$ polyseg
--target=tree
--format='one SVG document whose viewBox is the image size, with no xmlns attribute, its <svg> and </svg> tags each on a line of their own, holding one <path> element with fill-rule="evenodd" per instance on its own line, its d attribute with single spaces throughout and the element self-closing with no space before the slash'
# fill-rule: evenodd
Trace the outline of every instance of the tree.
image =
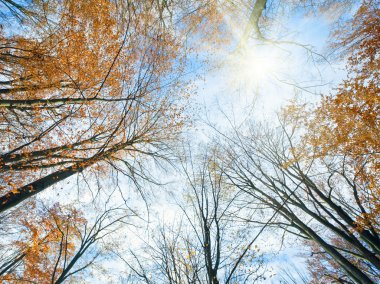
<svg viewBox="0 0 380 284">
<path fill-rule="evenodd" d="M 46 3 L 43 3 L 43 1 L 32 1 L 28 2 L 13 0 L 0 0 L 0 14 L 2 17 L 1 24 L 8 24 L 14 19 L 21 22 L 30 20 L 36 22 L 43 20 L 39 17 L 42 16 L 37 11 L 44 7 L 40 7 L 42 6 L 46 7 Z"/>
<path fill-rule="evenodd" d="M 39 211 L 38 217 L 32 216 L 22 218 L 21 222 L 23 226 L 22 234 L 18 240 L 13 240 L 13 249 L 15 253 L 11 254 L 8 261 L 1 265 L 0 274 L 0 280 L 9 283 L 18 283 L 21 281 L 26 281 L 36 283 L 62 283 L 64 280 L 69 279 L 78 281 L 82 272 L 89 267 L 94 264 L 102 253 L 99 242 L 111 233 L 115 232 L 119 225 L 131 215 L 121 208 L 106 208 L 103 212 L 96 216 L 91 224 L 84 218 L 82 213 L 70 206 L 62 206 L 58 204 L 54 204 L 51 208 L 41 208 L 36 210 Z"/>
<path fill-rule="evenodd" d="M 240 194 L 225 184 L 223 173 L 218 167 L 217 163 L 218 151 L 211 149 L 209 153 L 207 152 L 199 157 L 192 157 L 190 151 L 190 158 L 194 160 L 182 165 L 190 190 L 187 197 L 189 206 L 184 205 L 180 207 L 195 235 L 197 243 L 193 244 L 194 248 L 198 247 L 198 254 L 202 255 L 206 272 L 206 277 L 204 281 L 211 284 L 221 283 L 243 283 L 247 281 L 254 282 L 262 278 L 260 271 L 262 264 L 260 259 L 256 254 L 254 247 L 254 242 L 258 237 L 247 240 L 248 228 L 243 225 L 245 227 L 239 227 L 238 220 L 233 217 L 233 212 L 238 210 L 236 203 Z"/>
<path fill-rule="evenodd" d="M 346 20 L 333 35 L 333 47 L 344 55 L 348 55 L 347 64 L 348 76 L 339 86 L 334 94 L 323 98 L 315 107 L 309 108 L 305 106 L 294 104 L 288 107 L 287 112 L 288 118 L 293 119 L 293 123 L 305 126 L 306 132 L 302 137 L 303 142 L 298 147 L 298 155 L 304 160 L 325 160 L 334 161 L 341 164 L 340 175 L 345 179 L 339 184 L 348 184 L 349 188 L 342 192 L 341 199 L 346 198 L 343 209 L 351 211 L 352 217 L 352 234 L 368 232 L 378 239 L 379 227 L 379 180 L 378 161 L 379 145 L 378 141 L 379 125 L 378 113 L 379 85 L 379 21 L 380 17 L 378 1 L 364 1 L 352 19 Z M 351 283 L 342 267 L 324 250 L 315 244 L 311 244 L 313 252 L 309 268 L 315 282 L 323 278 L 345 283 Z M 339 247 L 343 252 L 352 251 L 345 256 L 359 268 L 378 281 L 378 267 L 375 268 L 362 259 L 360 251 L 353 249 L 352 245 L 339 235 L 329 236 L 334 246 Z M 378 252 L 376 248 L 375 256 L 378 260 Z M 330 189 L 334 186 L 331 178 L 331 182 Z"/>
<path fill-rule="evenodd" d="M 80 275 L 100 254 L 97 241 L 112 232 L 127 217 L 122 209 L 107 209 L 99 216 L 91 216 L 95 223 L 91 227 L 78 211 L 56 205 L 52 210 L 30 210 L 34 195 L 77 174 L 91 188 L 101 174 L 114 177 L 122 173 L 138 185 L 140 180 L 150 179 L 148 160 L 160 161 L 174 158 L 170 153 L 171 143 L 177 141 L 188 119 L 185 104 L 189 91 L 189 71 L 202 47 L 223 37 L 228 29 L 223 23 L 223 9 L 248 16 L 248 23 L 242 37 L 234 42 L 239 47 L 247 47 L 250 35 L 257 41 L 267 44 L 294 44 L 314 53 L 309 46 L 269 36 L 268 29 L 278 11 L 308 6 L 324 8 L 336 3 L 349 6 L 349 1 L 232 1 L 151 1 L 105 0 L 75 1 L 71 0 L 35 1 L 0 0 L 7 7 L 0 24 L 0 214 L 23 219 L 21 239 L 8 236 L 14 248 L 1 256 L 0 274 L 5 282 L 31 281 L 60 283 L 66 280 L 78 281 Z M 377 1 L 364 2 L 352 20 L 345 23 L 348 30 L 340 29 L 336 45 L 348 50 L 348 78 L 339 88 L 336 95 L 324 99 L 311 114 L 292 105 L 277 128 L 251 124 L 216 137 L 222 141 L 199 159 L 184 162 L 186 202 L 179 202 L 182 221 L 171 228 L 164 225 L 146 245 L 142 255 L 130 249 L 131 261 L 120 251 L 114 252 L 128 265 L 129 280 L 153 283 L 155 277 L 170 283 L 206 283 L 210 284 L 255 281 L 261 278 L 261 260 L 252 246 L 265 228 L 272 227 L 302 239 L 313 253 L 311 273 L 319 280 L 364 283 L 379 282 L 380 267 L 378 143 L 378 79 L 379 11 Z M 20 29 L 3 24 L 17 17 Z M 12 208 L 25 200 L 23 208 Z M 112 189 L 106 188 L 106 195 L 112 195 Z"/>
<path fill-rule="evenodd" d="M 353 1 L 349 0 L 330 0 L 316 1 L 312 0 L 292 1 L 293 0 L 285 1 L 278 1 L 259 0 L 246 3 L 241 3 L 241 11 L 245 8 L 248 12 L 247 14 L 248 20 L 239 43 L 239 48 L 246 48 L 250 37 L 259 42 L 274 45 L 292 45 L 304 48 L 311 54 L 317 55 L 325 59 L 327 59 L 320 54 L 316 53 L 310 45 L 299 43 L 295 41 L 273 38 L 269 36 L 271 30 L 270 28 L 274 18 L 279 17 L 281 11 L 286 13 L 293 10 L 300 10 L 306 13 L 313 12 L 311 13 L 321 12 L 335 6 L 340 8 L 345 7 L 341 10 L 348 10 L 352 5 Z"/>
<path fill-rule="evenodd" d="M 355 173 L 351 171 L 344 158 L 340 157 L 308 160 L 303 160 L 298 147 L 302 145 L 295 127 L 284 124 L 276 130 L 252 124 L 245 133 L 235 130 L 232 134 L 227 136 L 223 149 L 226 158 L 224 162 L 225 172 L 231 183 L 253 198 L 251 202 L 259 205 L 255 207 L 278 216 L 269 222 L 270 224 L 302 239 L 312 240 L 336 262 L 354 282 L 361 283 L 373 283 L 379 276 L 379 238 L 378 231 L 374 229 L 357 230 L 356 219 L 361 213 L 362 202 L 355 197 L 357 188 Z M 329 242 L 335 237 L 341 239 L 349 245 L 349 249 Z M 352 259 L 361 258 L 370 270 L 364 271 Z M 264 221 L 252 219 L 258 224 Z M 370 272 L 375 271 L 374 279 Z"/>
<path fill-rule="evenodd" d="M 0 58 L 1 84 L 0 93 L 1 153 L 0 164 L 3 183 L 0 212 L 6 210 L 22 201 L 56 183 L 81 172 L 110 166 L 119 169 L 131 176 L 137 176 L 135 164 L 148 156 L 152 157 L 163 156 L 162 150 L 166 142 L 176 138 L 185 118 L 182 114 L 185 89 L 183 75 L 189 49 L 185 48 L 186 41 L 191 41 L 193 50 L 199 46 L 195 39 L 205 39 L 210 42 L 223 38 L 221 7 L 229 6 L 229 2 L 222 2 L 220 7 L 216 1 L 199 2 L 145 1 L 122 1 L 82 2 L 67 0 L 49 3 L 48 8 L 43 8 L 44 20 L 32 25 L 35 29 L 28 35 L 12 35 L 2 32 L 0 36 L 1 51 Z M 266 7 L 266 1 L 256 1 L 252 12 L 254 16 L 254 29 L 258 31 L 258 23 Z M 19 4 L 13 1 L 2 1 L 17 8 Z M 37 2 L 29 8 L 39 7 Z M 35 13 L 43 13 L 36 8 Z"/>
<path fill-rule="evenodd" d="M 0 92 L 2 153 L 0 159 L 1 177 L 3 181 L 0 211 L 6 210 L 35 194 L 62 180 L 88 169 L 95 171 L 106 166 L 119 170 L 125 165 L 123 172 L 135 177 L 142 174 L 137 166 L 145 156 L 162 157 L 165 144 L 176 138 L 185 119 L 182 115 L 185 89 L 181 79 L 187 51 L 182 44 L 180 35 L 187 30 L 175 31 L 174 26 L 166 27 L 169 22 L 162 18 L 166 7 L 163 1 L 158 7 L 143 1 L 132 2 L 92 1 L 81 2 L 68 0 L 58 4 L 52 16 L 60 21 L 54 25 L 49 22 L 29 37 L 0 35 L 1 46 L 0 67 L 2 77 Z M 123 8 L 122 20 L 118 21 L 121 3 Z M 192 27 L 199 25 L 200 21 L 193 21 Z M 184 24 L 188 19 L 183 17 Z"/>
<path fill-rule="evenodd" d="M 147 242 L 143 253 L 139 254 L 131 251 L 132 256 L 131 260 L 118 253 L 130 270 L 130 274 L 146 283 L 152 283 L 156 280 L 166 283 L 207 283 L 211 284 L 224 283 L 254 283 L 264 278 L 264 270 L 263 260 L 258 248 L 254 243 L 257 237 L 251 237 L 251 232 L 245 223 L 238 223 L 238 219 L 233 216 L 239 210 L 236 204 L 239 196 L 234 190 L 224 184 L 223 176 L 216 166 L 215 153 L 210 152 L 183 162 L 183 169 L 188 185 L 184 202 L 179 202 L 180 210 L 183 215 L 180 222 L 176 223 L 171 227 L 165 224 L 153 233 L 153 242 Z"/>
<path fill-rule="evenodd" d="M 364 204 L 360 215 L 356 220 L 359 228 L 377 227 L 380 209 L 379 196 L 379 179 L 379 153 L 380 149 L 379 138 L 380 121 L 378 116 L 379 110 L 380 57 L 379 53 L 380 41 L 379 31 L 380 17 L 380 11 L 378 1 L 364 1 L 352 19 L 344 23 L 345 27 L 335 32 L 335 38 L 334 47 L 349 55 L 347 62 L 348 76 L 332 96 L 325 97 L 317 107 L 309 114 L 309 118 L 306 122 L 306 127 L 310 129 L 309 133 L 305 136 L 314 149 L 315 155 L 324 156 L 330 156 L 341 155 L 346 157 L 347 162 L 357 174 L 355 182 L 360 185 L 357 194 Z"/>
<path fill-rule="evenodd" d="M 307 261 L 308 266 L 308 270 L 311 276 L 310 281 L 312 283 L 328 282 L 341 283 L 354 283 L 348 276 L 341 266 L 322 249 L 316 243 L 312 242 L 306 242 L 306 245 L 310 246 L 311 250 L 310 256 Z M 356 265 L 363 271 L 365 271 L 371 275 L 374 279 L 378 279 L 378 271 L 373 271 L 371 267 L 368 267 L 366 263 L 359 258 L 357 258 L 347 255 L 347 257 L 350 261 Z M 334 246 L 342 248 L 342 250 L 350 250 L 350 246 L 341 239 L 334 237 L 331 241 L 334 245 Z"/>
</svg>

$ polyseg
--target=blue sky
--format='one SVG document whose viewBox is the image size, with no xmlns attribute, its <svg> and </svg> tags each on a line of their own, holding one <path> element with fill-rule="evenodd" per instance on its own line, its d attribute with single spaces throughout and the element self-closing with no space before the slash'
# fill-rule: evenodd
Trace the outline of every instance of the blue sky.
<svg viewBox="0 0 380 284">
<path fill-rule="evenodd" d="M 280 20 L 286 27 L 281 29 L 280 34 L 284 29 L 288 31 L 282 40 L 290 40 L 303 45 L 307 45 L 308 50 L 295 44 L 263 45 L 253 40 L 249 42 L 246 54 L 236 56 L 230 47 L 216 51 L 214 55 L 216 59 L 225 61 L 221 68 L 206 72 L 203 78 L 196 83 L 198 90 L 196 97 L 191 99 L 198 107 L 200 111 L 196 126 L 191 132 L 188 138 L 197 137 L 192 141 L 207 143 L 213 136 L 213 130 L 206 124 L 211 123 L 222 129 L 226 129 L 230 126 L 226 118 L 234 120 L 238 124 L 248 118 L 257 120 L 274 121 L 278 111 L 296 97 L 303 101 L 311 103 L 317 102 L 322 95 L 330 95 L 345 76 L 344 62 L 329 58 L 325 59 L 324 55 L 329 53 L 328 41 L 333 22 L 339 13 L 335 11 L 328 11 L 324 14 L 306 15 L 301 12 L 287 16 Z M 268 256 L 268 275 L 274 275 L 261 283 L 279 283 L 281 271 L 287 268 L 297 278 L 295 268 L 300 271 L 305 272 L 307 254 L 300 243 L 291 238 L 284 245 L 281 250 L 279 245 L 280 235 L 273 235 L 273 231 L 264 233 L 258 240 L 258 244 Z M 165 207 L 161 207 L 162 215 L 173 216 L 173 207 L 169 210 L 171 214 L 165 214 Z M 274 33 L 269 36 L 275 40 L 281 35 Z M 242 31 L 235 31 L 238 36 Z"/>
<path fill-rule="evenodd" d="M 282 23 L 282 27 L 273 26 L 272 32 L 267 36 L 273 39 L 290 40 L 307 46 L 309 50 L 294 44 L 265 45 L 252 39 L 248 43 L 245 52 L 240 53 L 230 46 L 225 46 L 213 51 L 211 61 L 218 63 L 220 68 L 201 70 L 201 77 L 194 82 L 197 92 L 190 99 L 189 105 L 194 106 L 194 126 L 186 135 L 195 145 L 201 142 L 208 143 L 213 135 L 213 130 L 204 122 L 209 122 L 225 129 L 229 127 L 227 118 L 234 119 L 238 124 L 248 118 L 258 120 L 274 121 L 277 112 L 297 95 L 300 99 L 311 103 L 319 100 L 321 94 L 329 94 L 345 75 L 343 62 L 331 60 L 329 63 L 317 54 L 327 54 L 329 49 L 327 44 L 332 22 L 335 18 L 336 14 L 329 12 L 324 14 L 306 15 L 300 11 L 290 15 L 284 15 L 275 21 Z M 168 222 L 177 221 L 179 208 L 174 206 L 176 194 L 181 194 L 180 187 L 184 180 L 173 172 L 164 173 L 157 172 L 165 182 L 170 182 L 165 191 L 161 186 L 154 187 L 150 195 L 151 215 L 146 214 L 144 201 L 140 199 L 139 193 L 135 191 L 131 193 L 129 198 L 139 200 L 131 202 L 133 206 L 152 222 L 153 227 L 159 222 L 163 220 Z M 268 254 L 268 264 L 271 269 L 269 273 L 279 274 L 282 268 L 295 266 L 301 270 L 305 265 L 304 259 L 299 256 L 302 250 L 288 242 L 280 253 L 279 236 L 269 232 L 264 234 L 259 238 L 258 243 L 264 253 Z M 144 225 L 139 228 L 132 227 L 134 232 L 127 230 L 119 232 L 114 238 L 121 238 L 128 243 L 138 246 L 139 242 L 137 237 L 142 232 L 146 233 L 149 224 Z M 62 191 L 68 203 L 76 198 L 77 194 L 75 177 L 68 186 L 67 182 Z M 240 21 L 235 22 L 228 20 L 236 42 L 241 34 L 244 27 Z M 38 196 L 53 203 L 56 197 L 54 190 L 49 190 Z M 122 268 L 119 262 L 111 260 L 104 265 L 110 267 L 115 271 Z M 278 283 L 279 278 L 275 276 L 269 279 L 264 283 Z M 87 192 L 81 202 L 91 202 L 91 195 Z M 125 187 L 133 187 L 123 178 L 120 184 Z M 195 60 L 192 63 L 195 70 L 201 67 Z M 119 201 L 116 196 L 115 203 Z"/>
<path fill-rule="evenodd" d="M 288 44 L 274 46 L 270 45 L 263 46 L 252 39 L 248 44 L 246 53 L 238 54 L 229 46 L 215 51 L 212 59 L 219 63 L 224 62 L 221 67 L 203 72 L 202 77 L 194 82 L 198 93 L 191 97 L 189 104 L 193 106 L 196 111 L 192 112 L 195 120 L 194 127 L 186 135 L 194 145 L 209 142 L 214 133 L 205 122 L 210 122 L 224 129 L 229 127 L 227 118 L 232 118 L 238 123 L 248 118 L 260 120 L 273 121 L 277 112 L 291 100 L 296 95 L 303 100 L 310 102 L 314 102 L 318 100 L 321 94 L 328 94 L 333 87 L 337 85 L 344 76 L 343 62 L 327 62 L 315 53 L 312 58 L 310 52 L 300 46 Z M 139 210 L 149 223 L 121 231 L 113 238 L 122 240 L 137 247 L 142 244 L 140 238 L 149 237 L 148 228 L 153 228 L 160 222 L 164 221 L 170 223 L 179 221 L 180 210 L 175 204 L 175 199 L 181 199 L 183 184 L 183 179 L 173 172 L 164 174 L 156 172 L 166 182 L 170 183 L 166 186 L 157 186 L 149 195 L 150 215 L 145 212 L 145 205 L 136 192 L 132 194 L 136 199 L 131 204 Z M 282 40 L 290 40 L 309 46 L 314 52 L 324 54 L 328 49 L 327 43 L 331 21 L 329 17 L 320 15 L 308 16 L 298 13 L 280 20 L 290 30 Z M 296 267 L 303 272 L 306 260 L 299 255 L 304 252 L 299 243 L 286 242 L 281 249 L 279 243 L 280 235 L 273 234 L 273 231 L 267 231 L 256 242 L 266 257 L 268 264 L 268 270 L 267 275 L 274 275 L 261 283 L 280 283 L 279 275 L 282 269 Z M 105 266 L 116 272 L 125 269 L 118 259 L 105 262 Z M 201 67 L 195 60 L 192 68 Z M 275 33 L 269 35 L 275 39 L 280 35 Z M 122 186 L 132 186 L 124 180 Z M 236 30 L 236 37 L 240 35 L 242 31 Z M 100 279 L 101 275 L 95 274 L 95 279 Z M 89 203 L 92 198 L 87 194 Z M 242 25 L 231 28 L 239 29 Z M 75 191 L 67 189 L 75 195 Z M 46 192 L 45 198 L 50 195 Z"/>
</svg>

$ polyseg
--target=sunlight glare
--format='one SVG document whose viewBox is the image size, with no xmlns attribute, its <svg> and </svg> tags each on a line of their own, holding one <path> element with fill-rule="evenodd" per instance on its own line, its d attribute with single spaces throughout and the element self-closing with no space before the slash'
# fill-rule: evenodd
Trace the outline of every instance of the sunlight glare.
<svg viewBox="0 0 380 284">
<path fill-rule="evenodd" d="M 266 50 L 263 48 L 245 48 L 233 53 L 227 61 L 228 75 L 232 86 L 242 88 L 249 90 L 264 86 L 271 83 L 275 79 L 276 73 L 278 73 L 282 67 L 282 61 L 278 53 L 277 53 L 272 50 Z"/>
</svg>

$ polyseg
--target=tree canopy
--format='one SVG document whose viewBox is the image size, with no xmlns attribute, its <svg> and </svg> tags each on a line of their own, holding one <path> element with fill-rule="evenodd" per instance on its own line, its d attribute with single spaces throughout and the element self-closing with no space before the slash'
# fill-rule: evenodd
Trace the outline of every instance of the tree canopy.
<svg viewBox="0 0 380 284">
<path fill-rule="evenodd" d="M 210 283 L 379 283 L 380 277 L 380 6 L 378 0 L 271 1 L 267 0 L 135 0 L 0 0 L 0 283 Z M 300 264 L 295 267 L 285 261 L 289 258 Z"/>
</svg>

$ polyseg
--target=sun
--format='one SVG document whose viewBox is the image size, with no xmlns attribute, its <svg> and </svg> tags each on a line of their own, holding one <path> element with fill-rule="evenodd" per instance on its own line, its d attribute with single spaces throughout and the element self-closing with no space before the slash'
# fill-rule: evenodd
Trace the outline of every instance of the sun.
<svg viewBox="0 0 380 284">
<path fill-rule="evenodd" d="M 240 49 L 232 53 L 227 60 L 227 67 L 230 84 L 235 87 L 251 89 L 261 87 L 274 81 L 275 76 L 282 69 L 283 62 L 278 53 L 266 46 L 260 48 L 256 47 Z"/>
</svg>

